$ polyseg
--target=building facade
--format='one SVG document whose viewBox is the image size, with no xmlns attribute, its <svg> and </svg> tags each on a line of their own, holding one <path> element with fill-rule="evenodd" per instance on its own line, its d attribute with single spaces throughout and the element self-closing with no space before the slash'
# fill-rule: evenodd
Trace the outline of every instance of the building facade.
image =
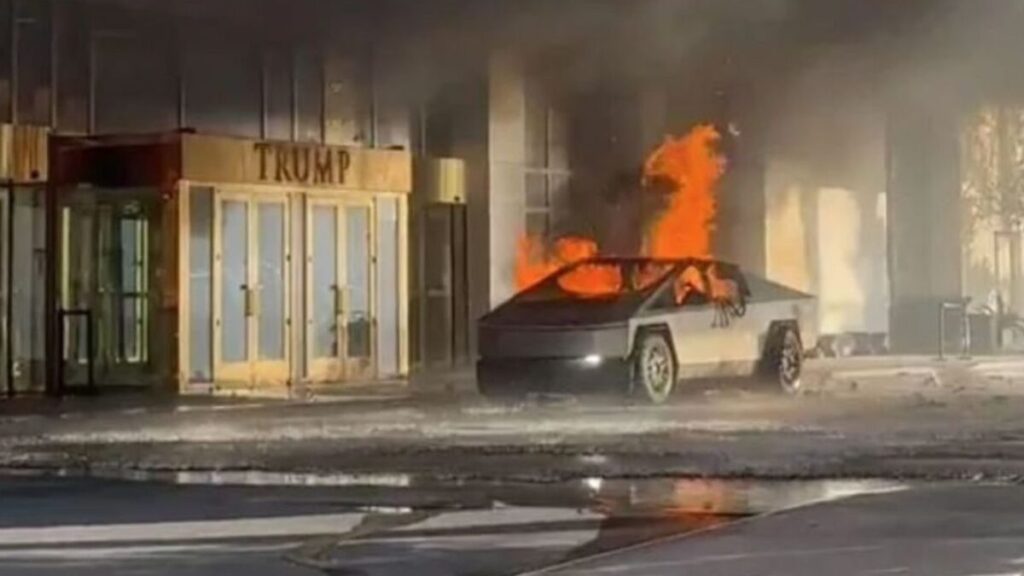
<svg viewBox="0 0 1024 576">
<path fill-rule="evenodd" d="M 1012 25 L 969 27 L 948 14 L 929 28 L 919 18 L 945 4 L 891 7 L 881 28 L 841 17 L 858 2 L 776 13 L 768 6 L 641 2 L 626 12 L 614 4 L 587 1 L 503 3 L 442 0 L 418 7 L 402 1 L 228 0 L 0 0 L 0 178 L 7 184 L 0 205 L 3 388 L 8 394 L 131 385 L 177 390 L 300 394 L 327 383 L 376 381 L 467 364 L 474 358 L 475 319 L 516 292 L 516 249 L 524 234 L 549 240 L 564 235 L 594 236 L 611 253 L 635 252 L 645 223 L 639 168 L 663 138 L 709 122 L 719 128 L 728 165 L 717 196 L 715 255 L 819 297 L 818 333 L 877 335 L 901 351 L 936 350 L 938 310 L 946 303 L 998 291 L 1009 307 L 1023 303 L 1020 223 L 996 209 L 978 216 L 978 190 L 1012 190 L 1016 152 L 1012 116 L 1023 89 L 1000 72 L 1014 67 L 1013 57 L 989 58 L 981 38 L 1012 38 Z M 996 165 L 991 179 L 977 167 Z"/>
</svg>

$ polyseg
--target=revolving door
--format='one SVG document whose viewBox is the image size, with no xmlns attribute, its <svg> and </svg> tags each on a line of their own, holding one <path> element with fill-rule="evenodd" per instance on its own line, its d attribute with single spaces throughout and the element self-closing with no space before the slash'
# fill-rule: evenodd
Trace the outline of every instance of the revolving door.
<svg viewBox="0 0 1024 576">
<path fill-rule="evenodd" d="M 148 387 L 167 382 L 170 375 L 168 362 L 173 331 L 160 306 L 165 253 L 162 238 L 163 228 L 160 197 L 155 189 L 108 190 L 83 188 L 71 191 L 62 200 L 59 212 L 59 290 L 58 339 L 62 350 L 59 385 L 66 391 L 105 386 Z"/>
</svg>

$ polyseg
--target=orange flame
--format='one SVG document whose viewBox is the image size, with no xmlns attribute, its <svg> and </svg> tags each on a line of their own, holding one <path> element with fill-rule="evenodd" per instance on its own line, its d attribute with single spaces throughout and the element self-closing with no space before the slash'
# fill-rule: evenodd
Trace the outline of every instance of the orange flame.
<svg viewBox="0 0 1024 576">
<path fill-rule="evenodd" d="M 644 165 L 643 184 L 647 186 L 669 186 L 669 200 L 667 208 L 648 229 L 644 252 L 645 256 L 668 259 L 692 257 L 709 258 L 712 252 L 712 238 L 717 207 L 714 188 L 724 172 L 724 158 L 715 150 L 721 136 L 711 125 L 699 125 L 681 138 L 667 137 L 662 145 L 649 156 Z M 518 242 L 516 264 L 516 282 L 520 290 L 531 287 L 564 266 L 597 256 L 599 252 L 597 241 L 582 237 L 563 237 L 549 250 L 541 239 L 526 235 Z M 584 297 L 618 293 L 624 286 L 621 269 L 616 266 L 585 265 L 559 279 L 559 285 L 568 292 Z M 652 268 L 649 275 L 642 274 L 631 283 L 644 287 L 660 278 Z M 705 292 L 708 288 L 701 286 L 700 291 Z"/>
<path fill-rule="evenodd" d="M 671 187 L 668 208 L 649 229 L 645 253 L 654 258 L 684 258 L 688 257 L 709 258 L 712 253 L 712 235 L 714 231 L 717 206 L 715 195 L 715 186 L 724 172 L 724 158 L 715 150 L 721 136 L 712 125 L 699 125 L 681 138 L 667 137 L 664 142 L 646 161 L 643 176 L 645 185 L 660 183 Z"/>
<path fill-rule="evenodd" d="M 559 286 L 568 293 L 584 298 L 590 298 L 617 294 L 623 290 L 622 272 L 618 265 L 598 264 L 584 264 L 557 279 Z"/>
<path fill-rule="evenodd" d="M 527 235 L 521 238 L 517 247 L 516 276 L 517 285 L 520 290 L 533 286 L 561 268 L 567 265 L 594 257 L 598 254 L 598 247 L 596 242 L 587 238 L 575 237 L 567 237 L 559 239 L 555 244 L 554 249 L 548 252 L 541 240 Z"/>
</svg>

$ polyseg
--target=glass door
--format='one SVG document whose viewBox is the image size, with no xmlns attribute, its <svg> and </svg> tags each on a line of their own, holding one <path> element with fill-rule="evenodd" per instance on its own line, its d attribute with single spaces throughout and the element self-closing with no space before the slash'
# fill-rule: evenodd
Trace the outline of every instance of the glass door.
<svg viewBox="0 0 1024 576">
<path fill-rule="evenodd" d="M 89 190 L 69 192 L 61 209 L 60 240 L 60 330 L 62 334 L 64 385 L 78 386 L 88 383 L 125 386 L 148 386 L 164 381 L 164 366 L 152 354 L 169 346 L 160 319 L 158 272 L 161 255 L 158 237 L 161 231 L 159 205 L 153 198 L 155 191 L 139 190 Z"/>
<path fill-rule="evenodd" d="M 290 316 L 288 310 L 290 282 L 289 274 L 290 252 L 288 239 L 287 196 L 279 195 L 220 192 L 217 197 L 215 221 L 214 281 L 215 377 L 219 384 L 240 384 L 246 386 L 277 386 L 286 384 L 289 376 L 289 335 Z"/>
<path fill-rule="evenodd" d="M 310 198 L 307 205 L 306 310 L 308 376 L 312 381 L 325 382 L 365 379 L 374 376 L 374 308 L 372 284 L 372 203 Z"/>
</svg>

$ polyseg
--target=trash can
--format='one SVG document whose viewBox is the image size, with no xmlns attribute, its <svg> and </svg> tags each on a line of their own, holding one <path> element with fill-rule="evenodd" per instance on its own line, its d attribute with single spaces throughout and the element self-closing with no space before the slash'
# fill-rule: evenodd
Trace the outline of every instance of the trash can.
<svg viewBox="0 0 1024 576">
<path fill-rule="evenodd" d="M 997 316 L 991 314 L 977 313 L 973 313 L 968 316 L 970 335 L 970 353 L 979 355 L 994 354 L 997 350 L 997 344 L 998 340 L 997 335 L 998 327 Z"/>
</svg>

